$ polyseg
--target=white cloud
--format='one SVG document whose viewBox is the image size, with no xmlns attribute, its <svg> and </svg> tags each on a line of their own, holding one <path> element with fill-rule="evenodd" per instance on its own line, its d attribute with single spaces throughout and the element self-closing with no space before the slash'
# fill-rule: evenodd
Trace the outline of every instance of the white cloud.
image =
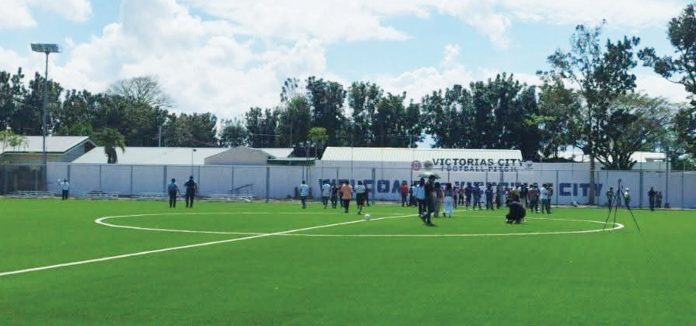
<svg viewBox="0 0 696 326">
<path fill-rule="evenodd" d="M 654 97 L 663 97 L 670 101 L 677 103 L 688 102 L 687 98 L 688 94 L 683 85 L 677 84 L 670 82 L 658 75 L 653 73 L 647 73 L 643 74 L 637 74 L 637 91 L 639 91 Z"/>
<path fill-rule="evenodd" d="M 0 29 L 21 28 L 33 27 L 37 24 L 31 13 L 32 10 L 39 9 L 46 10 L 58 14 L 67 19 L 78 22 L 85 22 L 91 15 L 91 5 L 89 0 L 3 0 L 0 10 Z"/>
<path fill-rule="evenodd" d="M 509 11 L 510 15 L 522 20 L 537 21 L 546 23 L 565 24 L 596 24 L 605 18 L 610 25 L 631 28 L 643 28 L 649 26 L 656 26 L 663 27 L 670 18 L 676 16 L 685 5 L 683 1 L 667 0 L 614 0 L 610 1 L 600 0 L 569 0 L 559 1 L 537 0 L 503 0 L 502 5 Z"/>
<path fill-rule="evenodd" d="M 104 27 L 101 34 L 84 43 L 76 43 L 66 51 L 67 61 L 64 65 L 56 68 L 54 76 L 69 88 L 84 88 L 94 91 L 103 91 L 116 80 L 146 75 L 156 76 L 166 92 L 173 98 L 177 109 L 186 112 L 212 112 L 223 118 L 238 116 L 253 106 L 272 106 L 278 104 L 280 88 L 284 79 L 288 77 L 304 78 L 309 75 L 326 75 L 326 61 L 322 42 L 315 39 L 304 39 L 291 42 L 261 42 L 254 40 L 241 40 L 236 33 L 235 27 L 223 20 L 204 20 L 191 14 L 188 9 L 172 0 L 143 1 L 135 0 L 124 0 L 121 9 L 121 21 Z"/>
</svg>

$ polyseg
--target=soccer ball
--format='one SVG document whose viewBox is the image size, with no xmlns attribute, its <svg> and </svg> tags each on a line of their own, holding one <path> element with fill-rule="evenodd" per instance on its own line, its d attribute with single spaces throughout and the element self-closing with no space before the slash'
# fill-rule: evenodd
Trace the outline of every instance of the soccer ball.
<svg viewBox="0 0 696 326">
<path fill-rule="evenodd" d="M 364 218 L 365 220 L 369 220 L 371 219 L 371 215 L 369 214 L 364 214 Z"/>
</svg>

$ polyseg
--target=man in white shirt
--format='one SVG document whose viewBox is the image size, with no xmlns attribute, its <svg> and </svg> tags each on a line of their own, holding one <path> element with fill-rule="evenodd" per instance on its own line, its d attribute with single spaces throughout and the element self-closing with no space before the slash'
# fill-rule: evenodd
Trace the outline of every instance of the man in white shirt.
<svg viewBox="0 0 696 326">
<path fill-rule="evenodd" d="M 331 196 L 331 186 L 328 182 L 328 180 L 324 182 L 324 183 L 322 186 L 322 201 L 325 209 L 327 208 L 330 196 Z"/>
<path fill-rule="evenodd" d="M 62 191 L 62 200 L 67 200 L 69 195 L 70 183 L 66 180 L 68 179 L 63 179 L 61 182 L 60 179 L 58 183 Z"/>
<path fill-rule="evenodd" d="M 309 187 L 304 180 L 303 180 L 300 186 L 299 187 L 299 192 L 302 205 L 302 209 L 306 209 L 306 201 L 310 191 Z"/>
<path fill-rule="evenodd" d="M 365 204 L 366 198 L 366 194 L 367 190 L 362 181 L 358 181 L 358 185 L 355 188 L 357 207 L 358 205 L 358 215 L 362 214 L 362 211 Z"/>
</svg>

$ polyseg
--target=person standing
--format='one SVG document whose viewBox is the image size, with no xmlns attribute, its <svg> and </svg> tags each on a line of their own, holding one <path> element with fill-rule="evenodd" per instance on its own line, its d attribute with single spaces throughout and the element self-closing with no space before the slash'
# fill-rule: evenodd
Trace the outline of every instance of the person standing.
<svg viewBox="0 0 696 326">
<path fill-rule="evenodd" d="M 535 186 L 537 185 L 531 185 L 528 192 L 529 204 L 529 208 L 530 212 L 538 212 L 539 200 L 539 195 L 540 197 L 539 189 Z"/>
<path fill-rule="evenodd" d="M 328 182 L 328 180 L 324 182 L 324 184 L 322 186 L 322 191 L 321 189 L 322 195 L 322 200 L 324 207 L 325 210 L 328 206 L 329 199 L 331 195 L 331 186 Z"/>
<path fill-rule="evenodd" d="M 299 187 L 299 193 L 302 206 L 303 209 L 306 209 L 306 204 L 307 198 L 309 195 L 309 191 L 310 191 L 309 187 L 303 179 L 300 186 Z"/>
<path fill-rule="evenodd" d="M 520 192 L 520 203 L 524 203 L 524 207 L 526 208 L 530 207 L 529 206 L 528 196 L 529 188 L 527 183 L 523 183 Z"/>
<path fill-rule="evenodd" d="M 362 211 L 366 203 L 367 197 L 367 190 L 365 186 L 362 181 L 358 181 L 358 183 L 356 187 L 355 186 L 356 202 L 358 210 L 357 214 L 359 215 L 362 214 Z"/>
<path fill-rule="evenodd" d="M 648 192 L 649 204 L 649 206 L 651 211 L 654 211 L 656 204 L 656 192 L 652 186 Z"/>
<path fill-rule="evenodd" d="M 464 190 L 465 200 L 465 204 L 467 209 L 468 209 L 471 203 L 472 193 L 474 189 L 471 184 L 472 183 L 467 183 L 467 184 Z"/>
<path fill-rule="evenodd" d="M 489 183 L 486 188 L 485 192 L 486 210 L 494 210 L 493 202 L 493 198 L 494 194 L 492 187 Z"/>
<path fill-rule="evenodd" d="M 408 185 L 406 181 L 402 181 L 400 188 L 401 200 L 402 207 L 403 207 L 407 206 L 408 202 L 409 189 Z"/>
<path fill-rule="evenodd" d="M 339 187 L 336 184 L 334 180 L 331 185 L 331 196 L 330 194 L 332 208 L 335 209 L 337 208 L 338 196 L 339 191 Z"/>
<path fill-rule="evenodd" d="M 431 221 L 431 217 L 435 210 L 434 203 L 436 199 L 436 195 L 435 191 L 434 184 L 435 177 L 431 175 L 428 180 L 425 184 L 424 188 L 425 198 L 426 211 L 424 213 L 421 217 L 424 223 L 429 226 L 433 226 Z"/>
<path fill-rule="evenodd" d="M 415 196 L 417 201 L 418 211 L 419 216 L 423 216 L 426 210 L 426 206 L 425 199 L 426 201 L 425 188 L 425 182 L 424 178 L 421 178 L 416 188 L 415 189 Z"/>
<path fill-rule="evenodd" d="M 496 200 L 495 198 L 496 204 L 496 209 L 500 209 L 504 201 L 504 193 L 503 186 L 499 184 L 496 187 Z"/>
<path fill-rule="evenodd" d="M 540 198 L 541 196 L 541 213 L 543 214 L 550 205 L 547 206 L 547 204 L 549 200 L 549 194 L 546 183 L 542 187 L 541 191 L 540 194 L 541 192 Z M 550 210 L 548 213 L 550 214 Z"/>
<path fill-rule="evenodd" d="M 477 205 L 480 211 L 481 209 L 481 199 L 482 191 L 478 183 L 476 183 L 473 189 L 473 201 L 472 210 L 476 209 Z"/>
<path fill-rule="evenodd" d="M 340 192 L 341 196 L 342 206 L 345 210 L 345 214 L 349 212 L 349 205 L 352 198 L 353 190 L 352 186 L 346 181 L 342 187 L 340 188 Z"/>
<path fill-rule="evenodd" d="M 196 182 L 194 180 L 193 176 L 190 176 L 189 180 L 184 184 L 185 188 L 185 195 L 186 207 L 188 208 L 192 208 L 194 203 L 194 199 L 198 191 L 198 187 Z"/>
<path fill-rule="evenodd" d="M 456 209 L 458 204 L 459 190 L 460 189 L 456 186 L 452 188 L 453 202 L 453 208 Z"/>
<path fill-rule="evenodd" d="M 452 218 L 453 216 L 453 210 L 456 202 L 455 198 L 456 194 L 456 190 L 453 190 L 452 185 L 451 183 L 447 183 L 445 188 L 444 195 L 444 209 L 443 216 L 446 217 Z"/>
<path fill-rule="evenodd" d="M 661 191 L 658 191 L 656 195 L 656 207 L 658 208 L 662 208 L 663 195 Z"/>
<path fill-rule="evenodd" d="M 176 206 L 177 196 L 181 194 L 179 188 L 176 183 L 176 179 L 172 178 L 170 183 L 167 188 L 168 189 L 169 201 L 169 207 L 172 208 L 176 208 Z"/>
<path fill-rule="evenodd" d="M 609 210 L 611 210 L 614 202 L 614 196 L 615 196 L 614 192 L 613 187 L 610 187 L 606 194 L 607 202 Z"/>
<path fill-rule="evenodd" d="M 623 196 L 626 208 L 629 209 L 630 209 L 630 205 L 631 197 L 630 190 L 629 188 L 625 188 L 624 193 L 623 191 Z"/>
<path fill-rule="evenodd" d="M 444 201 L 444 193 L 440 183 L 439 182 L 435 182 L 434 187 L 434 193 L 435 191 L 434 198 L 434 205 L 435 207 L 434 211 L 434 215 L 437 219 L 438 218 Z"/>
<path fill-rule="evenodd" d="M 59 186 L 61 190 L 61 196 L 62 200 L 67 200 L 69 196 L 70 184 L 67 179 L 62 179 L 64 180 L 58 182 Z"/>
</svg>

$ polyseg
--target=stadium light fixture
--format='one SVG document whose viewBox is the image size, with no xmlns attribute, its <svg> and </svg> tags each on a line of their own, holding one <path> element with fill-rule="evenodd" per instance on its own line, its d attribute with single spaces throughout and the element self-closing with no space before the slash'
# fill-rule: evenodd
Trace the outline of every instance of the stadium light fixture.
<svg viewBox="0 0 696 326">
<path fill-rule="evenodd" d="M 47 125 L 47 115 L 48 93 L 48 58 L 51 53 L 60 53 L 61 51 L 59 44 L 45 43 L 31 43 L 31 51 L 43 53 L 45 54 L 45 66 L 44 95 L 42 109 L 42 167 L 43 171 L 42 172 L 43 185 L 48 191 L 47 172 L 47 152 L 46 147 Z"/>
</svg>

